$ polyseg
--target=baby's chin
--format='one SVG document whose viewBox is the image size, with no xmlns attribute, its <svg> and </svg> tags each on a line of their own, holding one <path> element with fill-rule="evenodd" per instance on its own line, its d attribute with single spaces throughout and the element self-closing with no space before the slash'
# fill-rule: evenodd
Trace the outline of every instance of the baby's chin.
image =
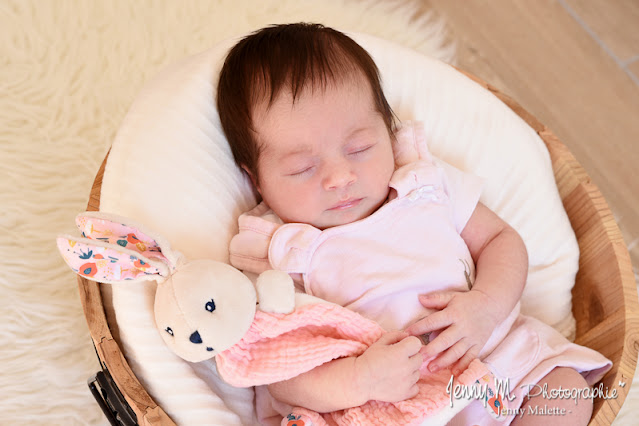
<svg viewBox="0 0 639 426">
<path fill-rule="evenodd" d="M 357 219 L 350 220 L 332 221 L 325 221 L 313 223 L 310 224 L 313 225 L 313 226 L 321 230 L 329 229 L 337 226 L 341 226 L 349 224 L 359 220 L 359 218 Z"/>
<path fill-rule="evenodd" d="M 323 230 L 333 227 L 350 224 L 367 216 L 362 213 L 358 214 L 355 212 L 340 212 L 338 213 L 330 211 L 325 211 L 317 217 L 311 219 L 295 221 L 302 223 L 306 223 L 318 229 Z"/>
</svg>

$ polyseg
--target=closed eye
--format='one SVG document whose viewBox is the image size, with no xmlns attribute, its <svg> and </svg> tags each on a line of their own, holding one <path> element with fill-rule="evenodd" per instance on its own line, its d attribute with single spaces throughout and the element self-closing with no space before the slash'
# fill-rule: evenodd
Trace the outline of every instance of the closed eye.
<svg viewBox="0 0 639 426">
<path fill-rule="evenodd" d="M 311 172 L 314 168 L 314 166 L 310 166 L 299 171 L 289 174 L 289 176 L 300 176 Z"/>
<path fill-rule="evenodd" d="M 374 146 L 372 145 L 370 145 L 363 148 L 357 149 L 354 151 L 349 153 L 349 155 L 356 155 L 361 154 L 369 150 Z"/>
</svg>

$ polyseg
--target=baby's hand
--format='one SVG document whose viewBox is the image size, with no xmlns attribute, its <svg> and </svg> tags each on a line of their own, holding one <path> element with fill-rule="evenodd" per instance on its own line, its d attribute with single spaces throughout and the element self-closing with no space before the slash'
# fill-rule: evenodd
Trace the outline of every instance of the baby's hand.
<svg viewBox="0 0 639 426">
<path fill-rule="evenodd" d="M 416 396 L 419 390 L 417 384 L 420 377 L 419 370 L 423 362 L 423 357 L 419 352 L 422 346 L 421 342 L 418 338 L 409 336 L 406 332 L 397 331 L 384 334 L 381 338 L 367 349 L 363 354 L 356 358 L 355 366 L 359 389 L 367 395 L 367 399 L 388 402 L 398 402 Z"/>
<path fill-rule="evenodd" d="M 469 291 L 441 291 L 419 296 L 420 301 L 425 308 L 441 309 L 405 329 L 409 334 L 417 336 L 437 330 L 444 330 L 421 351 L 426 360 L 435 359 L 430 362 L 428 367 L 431 372 L 453 365 L 452 370 L 454 375 L 458 375 L 467 368 L 471 361 L 477 357 L 489 338 L 492 332 L 499 323 L 499 314 L 494 301 L 482 292 L 474 289 Z"/>
</svg>

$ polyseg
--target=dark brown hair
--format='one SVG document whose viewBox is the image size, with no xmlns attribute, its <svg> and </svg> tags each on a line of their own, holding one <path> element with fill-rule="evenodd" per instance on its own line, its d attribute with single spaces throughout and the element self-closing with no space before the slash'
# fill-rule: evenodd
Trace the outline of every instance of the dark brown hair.
<svg viewBox="0 0 639 426">
<path fill-rule="evenodd" d="M 260 150 L 252 120 L 253 109 L 258 102 L 268 100 L 269 108 L 285 86 L 290 88 L 294 102 L 305 88 L 325 89 L 328 83 L 336 82 L 339 78 L 364 76 L 372 91 L 375 108 L 382 116 L 390 135 L 395 132 L 395 117 L 383 93 L 378 69 L 370 55 L 359 45 L 345 34 L 319 24 L 296 23 L 266 27 L 251 34 L 238 42 L 229 52 L 222 68 L 217 89 L 217 106 L 222 126 L 231 148 L 236 163 L 247 168 L 255 180 L 259 181 L 257 166 Z"/>
</svg>

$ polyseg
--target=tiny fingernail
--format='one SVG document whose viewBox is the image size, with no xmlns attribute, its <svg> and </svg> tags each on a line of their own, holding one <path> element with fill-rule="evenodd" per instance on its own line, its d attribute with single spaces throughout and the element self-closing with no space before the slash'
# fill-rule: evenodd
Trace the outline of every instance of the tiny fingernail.
<svg viewBox="0 0 639 426">
<path fill-rule="evenodd" d="M 439 370 L 439 367 L 437 365 L 431 364 L 428 368 L 431 373 L 433 373 Z"/>
</svg>

